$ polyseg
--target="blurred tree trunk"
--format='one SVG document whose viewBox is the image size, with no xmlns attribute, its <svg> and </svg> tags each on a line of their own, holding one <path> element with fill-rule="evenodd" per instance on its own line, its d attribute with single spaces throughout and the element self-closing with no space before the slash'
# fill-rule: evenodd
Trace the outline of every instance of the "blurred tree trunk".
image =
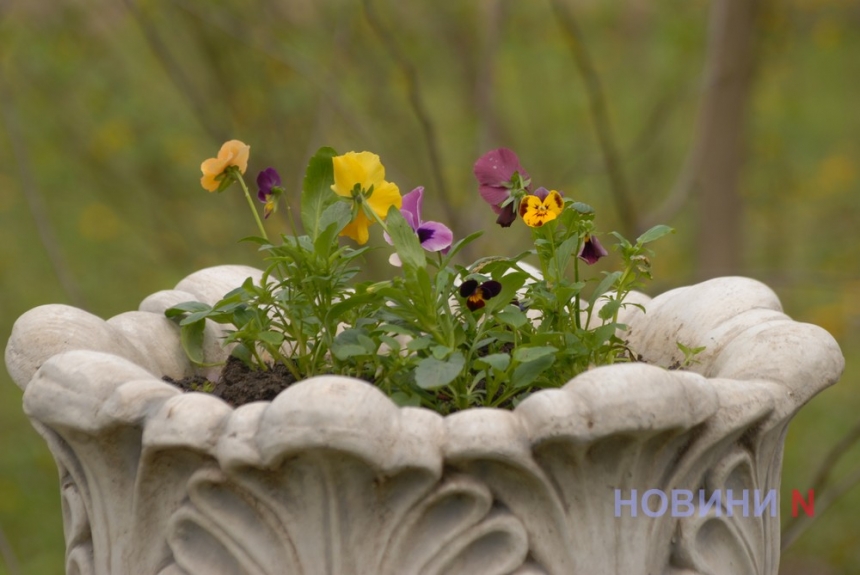
<svg viewBox="0 0 860 575">
<path fill-rule="evenodd" d="M 745 152 L 744 139 L 747 113 L 755 69 L 757 48 L 756 37 L 760 0 L 714 0 L 711 9 L 705 76 L 705 89 L 698 117 L 688 174 L 691 187 L 698 194 L 697 275 L 700 279 L 739 272 L 742 264 L 743 236 L 743 204 L 738 190 Z"/>
</svg>

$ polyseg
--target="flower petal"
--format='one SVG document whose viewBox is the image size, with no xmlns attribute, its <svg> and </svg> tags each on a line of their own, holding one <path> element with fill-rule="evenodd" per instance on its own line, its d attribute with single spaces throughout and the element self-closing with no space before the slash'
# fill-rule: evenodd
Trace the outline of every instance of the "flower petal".
<svg viewBox="0 0 860 575">
<path fill-rule="evenodd" d="M 266 202 L 268 197 L 272 192 L 272 188 L 281 186 L 281 179 L 278 173 L 274 168 L 269 167 L 259 172 L 256 180 L 258 188 L 258 199 L 261 201 Z"/>
<path fill-rule="evenodd" d="M 514 152 L 506 148 L 500 148 L 486 153 L 477 160 L 473 168 L 473 173 L 481 186 L 496 186 L 509 181 L 515 172 L 519 172 L 524 180 L 529 178 L 528 174 L 522 167 L 519 162 L 518 158 Z"/>
<path fill-rule="evenodd" d="M 237 166 L 242 174 L 246 173 L 249 156 L 250 146 L 238 140 L 231 140 L 224 143 L 218 153 L 218 159 L 226 161 L 226 165 L 233 165 Z"/>
<path fill-rule="evenodd" d="M 264 208 L 264 219 L 266 219 L 276 210 L 277 206 L 275 197 L 272 197 L 265 203 Z"/>
<path fill-rule="evenodd" d="M 502 285 L 497 281 L 493 280 L 489 280 L 482 283 L 480 289 L 483 295 L 484 299 L 489 299 L 499 295 L 502 289 Z"/>
<path fill-rule="evenodd" d="M 446 226 L 438 222 L 423 222 L 416 231 L 422 246 L 426 250 L 435 252 L 450 247 L 453 242 L 453 232 Z"/>
<path fill-rule="evenodd" d="M 226 162 L 217 158 L 210 158 L 201 163 L 201 171 L 203 175 L 201 179 L 201 186 L 208 191 L 213 192 L 217 190 L 221 182 L 215 179 L 225 170 L 227 165 Z"/>
<path fill-rule="evenodd" d="M 510 189 L 500 186 L 481 185 L 479 188 L 479 193 L 484 200 L 491 205 L 494 211 L 498 214 L 504 209 L 498 206 L 509 198 L 511 194 Z"/>
<path fill-rule="evenodd" d="M 478 282 L 473 279 L 462 282 L 459 288 L 459 292 L 460 296 L 465 298 L 470 296 L 474 294 L 478 287 Z"/>
<path fill-rule="evenodd" d="M 364 151 L 365 152 L 353 153 L 357 162 L 360 164 L 366 176 L 366 181 L 362 182 L 362 189 L 368 189 L 371 185 L 375 185 L 383 181 L 385 177 L 385 170 L 378 155 L 373 153 Z"/>
<path fill-rule="evenodd" d="M 417 229 L 422 224 L 421 215 L 423 200 L 423 186 L 419 186 L 403 196 L 402 201 L 401 212 L 410 224 L 413 229 Z"/>
<path fill-rule="evenodd" d="M 499 215 L 496 221 L 501 227 L 510 227 L 516 218 L 517 212 L 515 208 L 515 203 L 512 202 L 503 208 L 499 210 Z"/>
<path fill-rule="evenodd" d="M 550 192 L 544 187 L 542 186 L 538 188 L 530 195 L 533 195 L 539 198 L 542 202 L 546 199 Z"/>
<path fill-rule="evenodd" d="M 354 152 L 350 152 L 340 156 L 332 157 L 334 182 L 331 189 L 339 195 L 346 197 L 351 197 L 354 186 L 357 182 L 361 186 L 363 181 L 366 179 L 366 174 L 360 162 L 359 163 Z"/>
<path fill-rule="evenodd" d="M 399 188 L 394 184 L 383 180 L 379 183 L 375 185 L 371 197 L 366 200 L 367 203 L 379 217 L 384 219 L 387 215 L 388 211 L 392 206 L 400 209 L 402 205 L 402 198 L 399 192 Z"/>
<path fill-rule="evenodd" d="M 379 156 L 370 152 L 349 152 L 340 156 L 332 157 L 334 172 L 334 184 L 332 188 L 337 194 L 347 197 L 351 197 L 353 188 L 357 184 L 365 191 L 374 185 L 374 188 L 384 181 L 385 171 L 380 161 Z"/>
<path fill-rule="evenodd" d="M 364 213 L 363 211 L 359 211 L 354 220 L 345 226 L 339 235 L 349 237 L 361 245 L 365 244 L 369 238 L 368 226 L 374 223 Z"/>
<path fill-rule="evenodd" d="M 584 240 L 577 257 L 584 261 L 589 265 L 596 263 L 600 259 L 608 255 L 608 251 L 602 246 L 596 237 L 588 235 Z"/>
</svg>

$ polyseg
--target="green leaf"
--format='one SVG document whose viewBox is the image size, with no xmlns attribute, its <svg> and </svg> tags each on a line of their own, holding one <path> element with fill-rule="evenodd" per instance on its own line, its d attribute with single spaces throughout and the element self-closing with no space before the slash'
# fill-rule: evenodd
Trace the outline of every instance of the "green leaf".
<svg viewBox="0 0 860 575">
<path fill-rule="evenodd" d="M 187 355 L 192 362 L 197 365 L 204 365 L 203 345 L 204 337 L 205 320 L 181 326 L 181 344 Z"/>
<path fill-rule="evenodd" d="M 430 390 L 440 388 L 450 383 L 455 380 L 462 370 L 465 364 L 465 357 L 459 352 L 458 351 L 445 361 L 430 357 L 422 359 L 418 364 L 415 371 L 415 377 L 417 385 L 422 388 Z"/>
<path fill-rule="evenodd" d="M 362 293 L 364 294 L 350 295 L 344 300 L 334 304 L 327 310 L 325 319 L 326 323 L 335 323 L 349 311 L 359 306 L 374 300 L 378 298 L 378 295 L 373 293 Z"/>
<path fill-rule="evenodd" d="M 573 209 L 582 214 L 589 214 L 594 213 L 594 208 L 589 205 L 582 202 L 574 202 L 570 205 Z"/>
<path fill-rule="evenodd" d="M 637 238 L 636 243 L 642 245 L 652 242 L 668 234 L 676 232 L 673 228 L 662 224 L 652 227 Z"/>
<path fill-rule="evenodd" d="M 169 318 L 180 316 L 186 313 L 202 312 L 210 310 L 210 306 L 204 303 L 193 301 L 188 301 L 177 304 L 165 310 L 165 316 Z"/>
<path fill-rule="evenodd" d="M 284 339 L 284 334 L 279 332 L 271 331 L 264 331 L 257 334 L 257 338 L 262 342 L 274 346 L 279 346 L 283 343 Z"/>
<path fill-rule="evenodd" d="M 598 313 L 599 318 L 603 320 L 608 320 L 612 318 L 616 313 L 622 304 L 621 300 L 613 299 L 606 302 L 600 309 Z"/>
<path fill-rule="evenodd" d="M 558 265 L 561 270 L 565 270 L 569 263 L 571 256 L 579 244 L 579 238 L 576 236 L 565 239 L 558 248 L 556 251 L 556 256 L 558 263 Z"/>
<path fill-rule="evenodd" d="M 407 344 L 407 349 L 410 351 L 418 351 L 423 350 L 428 348 L 432 341 L 432 338 L 428 336 L 424 336 L 410 340 Z"/>
<path fill-rule="evenodd" d="M 235 310 L 232 315 L 233 325 L 237 328 L 241 328 L 253 321 L 256 317 L 256 313 L 247 307 L 243 306 Z"/>
<path fill-rule="evenodd" d="M 486 365 L 498 371 L 503 372 L 510 366 L 511 356 L 504 353 L 497 353 L 474 359 L 477 365 Z"/>
<path fill-rule="evenodd" d="M 386 218 L 386 225 L 393 244 L 405 268 L 417 269 L 426 267 L 426 262 L 425 253 L 415 232 L 396 207 L 390 208 Z"/>
<path fill-rule="evenodd" d="M 249 366 L 253 364 L 253 358 L 251 353 L 247 346 L 241 343 L 240 343 L 235 346 L 231 352 L 231 356 L 235 357 L 239 359 L 244 363 Z"/>
<path fill-rule="evenodd" d="M 369 354 L 375 354 L 378 348 L 378 344 L 372 340 L 373 339 L 362 333 L 357 336 L 358 344 L 362 346 Z"/>
<path fill-rule="evenodd" d="M 324 228 L 320 226 L 325 209 L 337 200 L 337 195 L 330 189 L 334 182 L 332 158 L 337 155 L 336 151 L 329 147 L 323 147 L 309 160 L 302 186 L 301 205 L 301 219 L 305 232 L 314 240 L 321 234 Z"/>
<path fill-rule="evenodd" d="M 366 330 L 358 328 L 349 328 L 337 335 L 332 345 L 332 353 L 339 359 L 344 360 L 354 356 L 366 356 L 374 353 L 368 350 L 364 343 L 363 338 L 367 338 L 367 334 Z"/>
<path fill-rule="evenodd" d="M 211 310 L 207 310 L 205 311 L 201 311 L 189 314 L 181 320 L 179 325 L 182 326 L 188 325 L 206 319 L 209 314 L 210 314 Z"/>
<path fill-rule="evenodd" d="M 530 385 L 544 371 L 554 364 L 555 359 L 554 355 L 548 354 L 542 356 L 535 360 L 519 365 L 514 371 L 511 380 L 515 388 L 521 388 Z"/>
<path fill-rule="evenodd" d="M 332 352 L 338 359 L 343 360 L 349 359 L 350 357 L 357 356 L 364 356 L 369 354 L 364 347 L 360 345 L 347 343 L 341 344 L 335 342 L 332 347 Z"/>
<path fill-rule="evenodd" d="M 690 347 L 685 345 L 680 342 L 676 342 L 677 347 L 686 355 L 696 355 L 702 352 L 706 349 L 706 346 L 694 347 Z"/>
<path fill-rule="evenodd" d="M 594 347 L 598 347 L 602 345 L 613 336 L 619 327 L 619 324 L 612 323 L 608 323 L 593 330 L 592 334 L 593 343 Z"/>
<path fill-rule="evenodd" d="M 513 354 L 513 359 L 521 363 L 526 363 L 535 361 L 543 357 L 556 353 L 558 349 L 552 346 L 537 346 L 533 347 L 520 347 L 515 350 Z"/>
<path fill-rule="evenodd" d="M 379 331 L 389 332 L 412 337 L 415 333 L 415 330 L 405 326 L 390 323 L 386 323 L 379 326 Z"/>
<path fill-rule="evenodd" d="M 452 350 L 446 346 L 436 345 L 431 348 L 431 352 L 434 357 L 441 360 L 445 359 L 451 352 Z"/>
<path fill-rule="evenodd" d="M 421 398 L 418 394 L 412 395 L 408 394 L 402 391 L 395 391 L 390 397 L 395 404 L 401 407 L 419 407 L 421 404 Z"/>
<path fill-rule="evenodd" d="M 498 296 L 488 300 L 484 309 L 486 314 L 493 314 L 498 310 L 506 307 L 515 299 L 517 290 L 522 288 L 529 276 L 526 272 L 513 272 L 500 277 L 498 281 L 502 284 L 502 289 Z"/>
<path fill-rule="evenodd" d="M 350 223 L 352 215 L 350 203 L 338 201 L 325 208 L 320 217 L 319 226 L 320 233 L 314 242 L 314 248 L 316 253 L 328 255 L 331 251 L 332 247 L 337 245 L 336 238 L 341 231 Z"/>
<path fill-rule="evenodd" d="M 616 271 L 606 275 L 594 290 L 589 299 L 589 303 L 592 307 L 599 297 L 605 294 L 621 275 L 621 271 Z"/>
<path fill-rule="evenodd" d="M 446 262 L 450 261 L 457 253 L 467 245 L 478 238 L 483 235 L 483 231 L 479 231 L 471 234 L 460 240 L 455 242 L 451 247 L 448 253 L 445 257 Z"/>
<path fill-rule="evenodd" d="M 255 243 L 265 248 L 272 247 L 271 243 L 270 241 L 258 236 L 246 236 L 237 241 L 240 243 L 247 242 L 251 243 Z"/>
<path fill-rule="evenodd" d="M 390 336 L 386 335 L 380 335 L 379 338 L 382 343 L 386 344 L 391 351 L 395 353 L 399 352 L 401 348 L 401 343 L 396 339 Z"/>
<path fill-rule="evenodd" d="M 502 310 L 495 314 L 495 317 L 502 322 L 515 328 L 520 328 L 525 325 L 528 321 L 527 315 L 517 308 L 510 305 L 508 308 Z"/>
</svg>

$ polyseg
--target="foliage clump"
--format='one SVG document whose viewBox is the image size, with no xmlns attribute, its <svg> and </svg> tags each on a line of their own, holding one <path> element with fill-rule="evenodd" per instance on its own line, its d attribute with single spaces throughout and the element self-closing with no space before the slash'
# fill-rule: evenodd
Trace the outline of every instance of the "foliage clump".
<svg viewBox="0 0 860 575">
<path fill-rule="evenodd" d="M 231 326 L 223 343 L 234 344 L 231 354 L 252 369 L 267 370 L 275 363 L 283 365 L 296 381 L 321 374 L 338 374 L 372 381 L 400 405 L 420 405 L 445 413 L 474 406 L 511 407 L 538 389 L 559 386 L 590 367 L 632 360 L 633 356 L 620 336 L 627 328 L 617 320 L 627 295 L 651 276 L 648 244 L 673 230 L 657 225 L 632 242 L 613 232 L 622 269 L 584 278 L 581 268 L 609 255 L 596 235 L 594 209 L 557 191 L 534 186 L 514 152 L 503 148 L 486 153 L 473 165 L 480 195 L 497 215 L 497 224 L 509 228 L 518 218 L 532 229 L 533 246 L 514 257 L 486 256 L 466 266 L 455 262 L 461 249 L 481 235 L 479 231 L 456 241 L 446 224 L 422 220 L 423 187 L 402 195 L 397 185 L 387 181 L 379 157 L 369 152 L 338 154 L 331 148 L 322 148 L 310 159 L 301 190 L 301 232 L 290 217 L 291 232 L 275 243 L 269 239 L 243 177 L 250 148 L 235 139 L 224 146 L 218 156 L 203 163 L 203 187 L 220 193 L 238 181 L 252 210 L 261 235 L 244 239 L 258 244 L 268 264 L 259 283 L 250 278 L 213 305 L 189 301 L 168 309 L 165 314 L 180 322 L 184 347 L 194 363 L 203 364 L 202 339 L 206 319 Z M 372 226 L 378 225 L 393 250 L 389 261 L 400 270 L 393 277 L 376 281 L 356 281 Z M 265 218 L 275 211 L 285 192 L 276 170 L 266 167 L 256 179 Z M 538 269 L 524 262 L 529 257 L 537 259 Z M 353 240 L 341 244 L 341 235 Z"/>
</svg>

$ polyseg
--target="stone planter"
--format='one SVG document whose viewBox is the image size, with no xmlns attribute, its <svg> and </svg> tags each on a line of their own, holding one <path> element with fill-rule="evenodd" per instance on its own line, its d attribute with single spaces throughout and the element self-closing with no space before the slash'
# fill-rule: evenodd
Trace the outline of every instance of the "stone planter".
<svg viewBox="0 0 860 575">
<path fill-rule="evenodd" d="M 163 373 L 179 377 L 193 372 L 179 345 L 178 328 L 160 313 L 171 304 L 191 299 L 212 302 L 256 270 L 227 265 L 195 273 L 172 290 L 151 295 L 136 310 L 105 320 L 60 304 L 39 307 L 24 314 L 15 325 L 6 350 L 7 369 L 24 392 L 24 409 L 53 452 L 59 469 L 69 574 L 138 575 L 223 574 L 339 574 L 770 575 L 778 573 L 780 521 L 766 495 L 779 486 L 783 440 L 790 417 L 811 397 L 838 379 L 844 362 L 835 340 L 820 328 L 788 319 L 770 288 L 747 278 L 724 278 L 670 291 L 645 303 L 647 314 L 628 308 L 631 346 L 649 362 L 597 368 L 579 376 L 560 389 L 538 392 L 513 411 L 474 409 L 443 417 L 424 409 L 398 408 L 370 384 L 341 377 L 319 377 L 292 386 L 272 402 L 233 408 L 205 393 L 184 393 L 159 379 Z M 680 359 L 676 342 L 707 347 L 689 371 L 663 369 Z M 209 358 L 223 358 L 214 326 L 207 334 Z M 677 494 L 693 493 L 689 506 L 665 506 Z M 747 490 L 748 512 L 743 513 L 743 490 Z"/>
</svg>

